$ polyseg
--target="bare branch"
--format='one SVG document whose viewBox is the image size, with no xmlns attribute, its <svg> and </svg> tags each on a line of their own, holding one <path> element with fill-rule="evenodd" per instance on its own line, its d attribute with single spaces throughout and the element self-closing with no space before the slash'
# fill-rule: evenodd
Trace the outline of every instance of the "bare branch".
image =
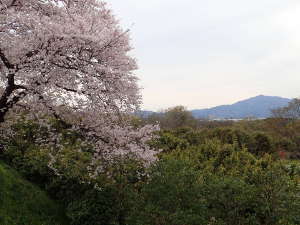
<svg viewBox="0 0 300 225">
<path fill-rule="evenodd" d="M 8 58 L 7 58 L 1 48 L 0 49 L 0 58 L 5 66 L 8 68 L 6 69 L 15 69 L 15 66 L 9 62 Z"/>
</svg>

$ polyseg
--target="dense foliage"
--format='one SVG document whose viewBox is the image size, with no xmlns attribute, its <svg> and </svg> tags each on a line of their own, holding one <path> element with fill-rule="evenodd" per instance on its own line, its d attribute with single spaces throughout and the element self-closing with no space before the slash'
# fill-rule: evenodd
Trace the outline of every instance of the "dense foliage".
<svg viewBox="0 0 300 225">
<path fill-rule="evenodd" d="M 141 161 L 130 157 L 117 157 L 110 163 L 103 161 L 101 172 L 95 177 L 88 176 L 91 157 L 93 153 L 93 146 L 88 146 L 80 151 L 73 151 L 80 146 L 81 137 L 76 132 L 70 133 L 61 125 L 59 121 L 49 120 L 49 127 L 55 128 L 57 132 L 61 134 L 60 155 L 53 165 L 47 148 L 42 148 L 33 140 L 41 135 L 47 139 L 47 130 L 33 122 L 23 121 L 14 122 L 14 135 L 3 141 L 8 146 L 3 152 L 1 157 L 31 181 L 35 183 L 48 192 L 50 196 L 62 203 L 72 225 L 84 224 L 89 225 L 156 225 L 214 224 L 223 225 L 272 224 L 277 225 L 300 224 L 300 200 L 299 195 L 300 165 L 297 161 L 288 159 L 297 155 L 297 147 L 298 121 L 279 123 L 279 119 L 270 119 L 257 121 L 243 121 L 231 124 L 214 123 L 196 128 L 183 127 L 159 131 L 155 139 L 151 141 L 149 145 L 162 149 L 157 162 L 147 166 Z M 282 126 L 278 130 L 267 127 L 271 126 Z M 54 173 L 52 166 L 56 169 Z"/>
</svg>

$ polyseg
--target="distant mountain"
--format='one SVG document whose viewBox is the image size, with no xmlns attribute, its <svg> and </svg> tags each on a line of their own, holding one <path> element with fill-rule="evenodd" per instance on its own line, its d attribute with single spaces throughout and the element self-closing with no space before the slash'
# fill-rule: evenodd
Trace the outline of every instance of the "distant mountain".
<svg viewBox="0 0 300 225">
<path fill-rule="evenodd" d="M 146 118 L 155 113 L 154 111 L 145 110 L 141 110 L 134 113 L 136 114 L 134 115 L 138 116 L 142 118 Z"/>
<path fill-rule="evenodd" d="M 277 108 L 285 106 L 292 100 L 290 99 L 280 97 L 259 95 L 255 97 L 240 101 L 231 105 L 224 105 L 206 109 L 197 109 L 191 111 L 194 117 L 198 118 L 225 119 L 233 118 L 234 119 L 240 119 L 249 117 L 262 118 L 266 118 L 271 116 L 271 110 Z"/>
</svg>

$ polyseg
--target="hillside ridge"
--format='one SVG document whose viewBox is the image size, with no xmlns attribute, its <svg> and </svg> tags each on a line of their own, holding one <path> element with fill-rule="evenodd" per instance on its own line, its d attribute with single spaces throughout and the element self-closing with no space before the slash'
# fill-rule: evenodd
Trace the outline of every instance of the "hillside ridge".
<svg viewBox="0 0 300 225">
<path fill-rule="evenodd" d="M 189 110 L 195 118 L 214 119 L 242 119 L 251 117 L 252 118 L 266 118 L 271 117 L 271 110 L 281 107 L 287 106 L 292 99 L 275 96 L 258 95 L 258 96 L 253 97 L 246 99 L 238 101 L 232 104 L 221 105 L 209 108 Z M 156 112 L 148 110 L 143 110 L 136 113 L 138 115 L 145 118 L 149 116 L 154 113 L 158 113 L 159 114 L 163 112 Z"/>
<path fill-rule="evenodd" d="M 62 208 L 55 202 L 49 198 L 45 192 L 35 185 L 26 180 L 16 171 L 0 160 L 0 225 L 18 225 L 22 224 L 31 225 L 68 225 L 67 219 Z"/>
<path fill-rule="evenodd" d="M 205 109 L 201 109 L 191 110 L 194 117 L 199 118 L 214 118 L 227 119 L 232 118 L 237 119 L 241 119 L 249 117 L 260 118 L 266 118 L 271 116 L 271 110 L 277 108 L 286 106 L 292 99 L 284 98 L 276 96 L 271 96 L 259 95 L 254 97 L 239 101 L 233 104 L 229 105 L 222 105 L 210 108 Z"/>
</svg>

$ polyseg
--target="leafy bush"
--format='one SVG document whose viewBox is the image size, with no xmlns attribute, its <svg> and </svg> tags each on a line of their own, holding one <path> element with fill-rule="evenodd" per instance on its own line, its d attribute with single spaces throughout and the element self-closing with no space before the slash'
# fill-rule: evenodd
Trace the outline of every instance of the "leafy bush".
<svg viewBox="0 0 300 225">
<path fill-rule="evenodd" d="M 32 123 L 22 124 L 22 120 L 15 128 L 16 133 L 10 140 L 6 140 L 7 147 L 3 155 L 4 159 L 20 171 L 26 176 L 37 183 L 56 199 L 60 200 L 67 210 L 67 214 L 73 225 L 129 225 L 170 225 L 200 224 L 231 225 L 258 225 L 263 224 L 286 225 L 300 224 L 300 201 L 299 196 L 300 166 L 295 162 L 278 160 L 273 153 L 279 149 L 291 149 L 294 143 L 293 139 L 282 138 L 278 139 L 264 132 L 255 132 L 240 128 L 216 128 L 200 130 L 195 130 L 188 128 L 160 131 L 157 139 L 153 140 L 151 144 L 163 149 L 159 161 L 147 168 L 140 162 L 127 158 L 116 158 L 109 162 L 104 162 L 99 168 L 99 175 L 91 179 L 89 175 L 90 155 L 94 152 L 89 146 L 78 151 L 80 144 L 81 138 L 78 134 L 69 132 L 60 124 L 52 120 L 51 125 L 61 134 L 60 157 L 51 165 L 59 171 L 59 175 L 49 168 L 50 159 L 49 154 L 51 149 L 40 147 L 35 141 L 35 137 L 42 135 L 47 138 L 47 130 Z"/>
<path fill-rule="evenodd" d="M 200 186 L 198 172 L 187 162 L 180 160 L 170 159 L 172 160 L 162 160 L 150 170 L 148 181 L 141 190 L 141 198 L 134 216 L 131 219 L 131 224 L 144 225 L 167 225 L 171 224 L 176 225 L 188 224 L 190 225 L 207 224 L 208 219 L 207 216 L 207 208 L 206 203 L 203 198 L 203 194 Z"/>
</svg>

